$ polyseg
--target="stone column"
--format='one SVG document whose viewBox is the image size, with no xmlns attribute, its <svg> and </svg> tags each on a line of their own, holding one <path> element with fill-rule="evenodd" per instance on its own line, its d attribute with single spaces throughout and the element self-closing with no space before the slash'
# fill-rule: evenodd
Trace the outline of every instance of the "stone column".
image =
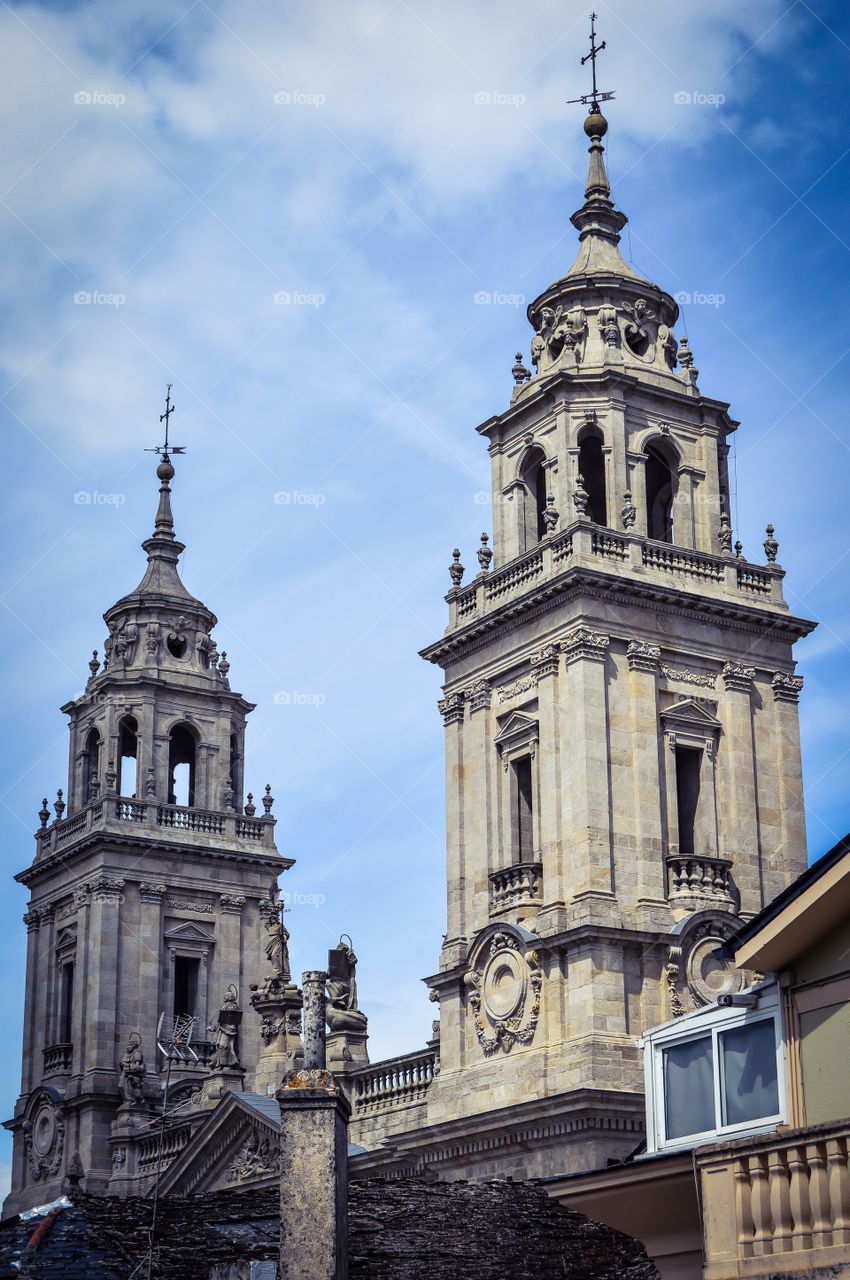
<svg viewBox="0 0 850 1280">
<path fill-rule="evenodd" d="M 25 988 L 25 1009 L 23 1043 L 23 1060 L 21 1092 L 26 1094 L 41 1077 L 44 1062 L 37 1063 L 35 1057 L 35 1048 L 37 1024 L 41 1008 L 38 998 L 38 983 L 32 980 Z M 27 959 L 26 974 L 36 976 L 39 946 L 40 910 L 32 907 L 23 918 L 27 931 Z"/>
<path fill-rule="evenodd" d="M 569 889 L 565 881 L 567 869 L 562 855 L 560 717 L 559 685 L 560 653 L 557 644 L 548 644 L 531 657 L 532 670 L 537 675 L 539 746 L 536 756 L 535 833 L 534 854 L 542 863 L 543 901 L 545 913 L 562 911 L 569 896 Z M 561 928 L 565 922 L 558 922 Z"/>
<path fill-rule="evenodd" d="M 775 852 L 775 866 L 765 872 L 766 899 L 770 900 L 796 876 L 804 870 L 807 864 L 805 823 L 799 725 L 797 705 L 803 685 L 802 677 L 777 672 L 773 677 L 774 718 L 777 753 L 776 765 L 779 782 L 779 806 L 781 826 L 781 848 Z"/>
<path fill-rule="evenodd" d="M 574 628 L 560 644 L 565 654 L 567 685 L 564 701 L 564 738 L 570 745 L 570 766 L 564 790 L 568 811 L 564 847 L 574 911 L 580 923 L 615 923 L 610 818 L 607 694 L 605 669 L 609 638 L 581 625 Z"/>
<path fill-rule="evenodd" d="M 463 930 L 471 933 L 488 919 L 489 912 L 489 874 L 499 866 L 499 846 L 494 836 L 498 826 L 498 814 L 493 812 L 496 801 L 494 794 L 497 777 L 497 763 L 492 743 L 491 712 L 492 690 L 489 682 L 482 678 L 474 682 L 468 693 L 469 720 L 464 730 L 464 753 L 463 786 L 465 805 L 463 816 L 463 860 L 465 893 L 461 894 L 459 905 L 463 919 Z M 470 908 L 473 913 L 471 918 L 466 914 Z"/>
<path fill-rule="evenodd" d="M 289 1073 L 276 1095 L 281 1113 L 280 1189 L 281 1203 L 280 1280 L 347 1280 L 347 1199 L 348 1179 L 347 1160 L 349 1104 L 325 1066 L 326 1039 L 325 1016 L 327 972 L 309 970 L 301 975 L 304 998 L 304 1068 Z"/>
<path fill-rule="evenodd" d="M 666 907 L 666 882 L 662 817 L 662 788 L 659 758 L 659 739 L 660 731 L 657 700 L 657 675 L 660 658 L 660 648 L 634 639 L 627 647 L 629 675 L 632 740 L 635 829 L 637 840 L 636 896 L 638 907 Z"/>
<path fill-rule="evenodd" d="M 755 759 L 752 714 L 752 689 L 755 669 L 736 662 L 727 662 L 724 666 L 722 676 L 725 689 L 723 725 L 724 731 L 724 821 L 726 837 L 730 842 L 729 848 L 721 846 L 720 853 L 733 859 L 733 877 L 741 895 L 740 910 L 745 913 L 756 913 L 766 902 L 762 880 L 758 825 L 758 801 L 756 792 Z"/>
<path fill-rule="evenodd" d="M 462 959 L 466 940 L 467 893 L 464 821 L 464 779 L 463 724 L 465 712 L 465 701 L 463 693 L 455 692 L 446 696 L 439 704 L 445 725 L 446 809 L 447 931 L 443 951 L 443 966 L 448 967 Z"/>
</svg>

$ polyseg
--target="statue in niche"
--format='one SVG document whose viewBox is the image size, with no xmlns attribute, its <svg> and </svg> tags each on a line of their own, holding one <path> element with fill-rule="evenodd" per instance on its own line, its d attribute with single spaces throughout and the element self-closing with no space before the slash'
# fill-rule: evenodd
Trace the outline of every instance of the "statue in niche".
<svg viewBox="0 0 850 1280">
<path fill-rule="evenodd" d="M 367 1018 L 358 1008 L 356 981 L 356 970 L 357 960 L 350 936 L 343 934 L 338 945 L 328 952 L 328 972 L 326 1018 L 331 1033 L 350 1030 L 361 1030 L 366 1027 Z"/>
<path fill-rule="evenodd" d="M 235 986 L 231 984 L 227 990 L 216 1021 L 210 1024 L 207 1029 L 215 1037 L 213 1054 L 208 1064 L 211 1070 L 238 1069 L 239 1064 L 236 1046 L 239 1027 L 242 1019 L 242 1012 L 238 1007 L 238 994 Z"/>
<path fill-rule="evenodd" d="M 119 1088 L 122 1098 L 121 1109 L 126 1109 L 143 1103 L 143 1094 L 142 1083 L 147 1072 L 141 1045 L 141 1037 L 138 1032 L 132 1032 L 128 1039 L 127 1048 L 119 1062 Z"/>
</svg>

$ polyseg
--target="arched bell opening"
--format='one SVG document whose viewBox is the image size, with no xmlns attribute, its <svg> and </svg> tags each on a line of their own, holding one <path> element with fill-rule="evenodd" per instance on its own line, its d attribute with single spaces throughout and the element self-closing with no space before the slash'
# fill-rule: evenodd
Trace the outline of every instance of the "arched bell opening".
<svg viewBox="0 0 850 1280">
<path fill-rule="evenodd" d="M 674 542 L 673 509 L 678 480 L 678 471 L 676 461 L 659 443 L 646 446 L 646 505 L 647 537 L 659 541 Z"/>
<path fill-rule="evenodd" d="M 197 740 L 194 730 L 185 723 L 173 727 L 169 736 L 169 788 L 168 803 L 185 807 L 193 807 L 196 802 L 196 780 Z"/>
<path fill-rule="evenodd" d="M 101 741 L 100 735 L 97 729 L 92 728 L 86 736 L 83 755 L 82 778 L 82 794 L 81 799 L 83 804 L 93 797 L 99 783 L 100 773 Z"/>
<path fill-rule="evenodd" d="M 123 797 L 137 798 L 138 792 L 138 723 L 134 716 L 128 715 L 120 720 L 118 736 L 118 794 Z"/>
<path fill-rule="evenodd" d="M 547 493 L 546 458 L 543 450 L 536 446 L 529 449 L 521 465 L 519 476 L 522 483 L 521 538 L 521 551 L 527 551 L 540 542 L 546 532 L 546 525 L 544 517 L 547 503 Z"/>
<path fill-rule="evenodd" d="M 582 477 L 588 497 L 587 516 L 598 525 L 607 526 L 606 470 L 602 436 L 597 432 L 591 431 L 584 435 L 579 444 L 578 471 Z"/>
</svg>

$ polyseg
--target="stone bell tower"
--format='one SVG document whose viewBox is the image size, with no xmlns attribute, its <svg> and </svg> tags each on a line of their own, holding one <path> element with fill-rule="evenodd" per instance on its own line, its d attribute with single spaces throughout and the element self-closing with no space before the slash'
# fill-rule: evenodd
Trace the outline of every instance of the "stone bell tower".
<svg viewBox="0 0 850 1280">
<path fill-rule="evenodd" d="M 214 1057 L 209 1027 L 236 998 L 247 1000 L 249 983 L 263 972 L 264 922 L 272 915 L 278 874 L 292 864 L 276 852 L 270 787 L 258 815 L 251 796 L 243 797 L 245 723 L 253 706 L 229 686 L 229 664 L 211 636 L 217 617 L 184 587 L 176 567 L 184 545 L 175 538 L 170 500 L 174 468 L 166 446 L 157 465 L 159 502 L 153 535 L 143 544 L 149 563 L 140 584 L 107 611 L 103 663 L 94 655 L 84 693 L 61 708 L 71 721 L 67 791 L 59 791 L 52 815 L 44 801 L 33 864 L 16 877 L 32 894 L 25 920 L 28 938 L 22 1089 L 9 1127 L 14 1134 L 13 1181 L 5 1211 L 14 1212 L 58 1195 L 70 1161 L 79 1157 L 89 1191 L 102 1194 L 127 1161 L 126 1143 L 116 1142 L 119 1065 L 126 1046 L 148 1064 L 140 1089 L 151 1109 L 161 1101 L 156 1033 L 159 1016 L 194 1015 L 198 1064 L 175 1068 L 171 1083 L 191 1092 L 203 1083 L 204 1063 Z M 251 1078 L 260 1046 L 255 1035 L 244 1035 L 239 1065 Z"/>
<path fill-rule="evenodd" d="M 422 653 L 445 671 L 448 927 L 438 973 L 427 980 L 440 1006 L 440 1070 L 428 1092 L 428 1133 L 442 1136 L 456 1169 L 508 1169 L 543 1174 L 597 1165 L 634 1148 L 640 1138 L 642 1077 L 637 1040 L 645 1028 L 716 996 L 737 981 L 721 947 L 737 919 L 753 915 L 806 866 L 794 644 L 814 626 L 788 612 L 772 526 L 768 526 L 764 564 L 746 558 L 731 529 L 727 450 L 737 425 L 726 404 L 703 393 L 687 341 L 673 336 L 679 313 L 673 297 L 628 266 L 618 247 L 626 218 L 612 202 L 602 146 L 608 127 L 594 93 L 585 125 L 590 157 L 584 204 L 571 218 L 580 242 L 574 265 L 530 304 L 532 372 L 517 356 L 510 406 L 478 427 L 492 457 L 493 549 L 483 534 L 477 573 L 467 585 L 455 551 L 447 632 Z"/>
</svg>

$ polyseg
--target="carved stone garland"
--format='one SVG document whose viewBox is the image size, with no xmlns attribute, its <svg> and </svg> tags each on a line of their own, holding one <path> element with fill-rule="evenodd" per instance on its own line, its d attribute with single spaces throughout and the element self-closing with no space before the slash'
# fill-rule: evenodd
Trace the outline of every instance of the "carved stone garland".
<svg viewBox="0 0 850 1280">
<path fill-rule="evenodd" d="M 486 1055 L 499 1051 L 509 1052 L 515 1043 L 526 1044 L 532 1042 L 539 1016 L 542 975 L 536 954 L 532 951 L 524 953 L 517 939 L 509 934 L 500 932 L 493 937 L 482 965 L 468 973 L 465 980 L 470 989 L 469 1000 L 477 1036 Z"/>
</svg>

